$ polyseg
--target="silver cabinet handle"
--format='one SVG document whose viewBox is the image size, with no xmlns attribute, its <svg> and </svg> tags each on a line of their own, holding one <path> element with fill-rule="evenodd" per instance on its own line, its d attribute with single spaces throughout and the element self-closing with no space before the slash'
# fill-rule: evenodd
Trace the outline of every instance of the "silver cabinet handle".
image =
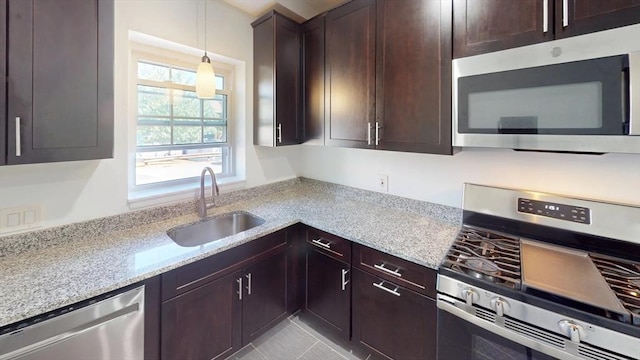
<svg viewBox="0 0 640 360">
<path fill-rule="evenodd" d="M 16 151 L 16 156 L 21 156 L 21 118 L 16 116 L 15 121 L 15 128 L 16 144 L 15 153 Z"/>
<path fill-rule="evenodd" d="M 282 143 L 282 124 L 280 124 L 282 123 L 278 124 L 277 128 L 278 132 L 278 136 L 277 137 L 278 143 Z"/>
<path fill-rule="evenodd" d="M 245 275 L 247 278 L 247 286 L 246 286 L 248 293 L 248 295 L 251 295 L 252 287 L 252 275 L 253 274 L 249 273 Z"/>
<path fill-rule="evenodd" d="M 348 274 L 349 270 L 347 269 L 342 269 L 341 272 L 341 281 L 342 291 L 346 291 L 346 287 L 349 282 L 350 281 L 346 279 L 346 275 Z"/>
<path fill-rule="evenodd" d="M 375 145 L 378 146 L 379 144 L 380 139 L 379 134 L 380 126 L 378 121 L 376 121 L 375 136 Z"/>
<path fill-rule="evenodd" d="M 371 145 L 371 124 L 369 121 L 367 124 L 367 144 L 370 145 Z"/>
<path fill-rule="evenodd" d="M 383 263 L 379 265 L 375 263 L 374 268 L 375 268 L 387 273 L 398 277 L 402 277 L 401 273 L 399 272 L 399 268 L 395 270 L 393 270 L 386 268 L 384 263 Z"/>
<path fill-rule="evenodd" d="M 562 16 L 563 28 L 569 26 L 569 22 L 568 5 L 568 1 L 570 0 L 562 0 Z"/>
<path fill-rule="evenodd" d="M 401 296 L 401 295 L 397 290 L 400 288 L 396 286 L 394 290 L 389 289 L 382 285 L 386 282 L 382 281 L 379 283 L 373 283 L 373 287 L 374 286 L 380 289 L 389 293 L 397 296 Z"/>
<path fill-rule="evenodd" d="M 237 292 L 239 300 L 242 300 L 243 287 L 242 289 L 243 278 L 241 277 L 236 280 L 236 282 L 237 282 L 239 286 L 238 285 L 238 290 Z"/>
<path fill-rule="evenodd" d="M 326 243 L 322 242 L 320 238 L 318 239 L 314 239 L 311 241 L 312 243 L 324 248 L 329 249 L 331 249 L 331 244 L 330 242 Z"/>
<path fill-rule="evenodd" d="M 548 1 L 550 0 L 543 0 L 543 33 L 547 33 L 549 29 L 549 25 L 548 6 Z"/>
</svg>

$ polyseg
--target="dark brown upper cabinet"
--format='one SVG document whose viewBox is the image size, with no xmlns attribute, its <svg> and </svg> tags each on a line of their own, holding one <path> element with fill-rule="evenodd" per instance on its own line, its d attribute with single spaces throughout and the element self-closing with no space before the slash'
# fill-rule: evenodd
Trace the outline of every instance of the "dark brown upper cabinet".
<svg viewBox="0 0 640 360">
<path fill-rule="evenodd" d="M 7 52 L 6 26 L 0 26 L 0 79 L 2 79 L 2 84 L 0 84 L 0 119 L 6 119 L 6 50 Z M 0 120 L 0 165 L 4 165 L 6 161 L 6 126 L 4 125 L 4 121 Z M 7 23 L 6 5 L 7 4 L 6 0 L 0 0 L 0 23 L 5 24 Z"/>
<path fill-rule="evenodd" d="M 376 16 L 374 0 L 355 0 L 326 13 L 325 96 L 325 144 L 332 146 L 368 148 L 373 147 L 372 130 L 375 120 L 375 26 Z"/>
<path fill-rule="evenodd" d="M 377 149 L 445 154 L 452 154 L 451 138 L 451 2 L 438 0 L 406 1 L 378 0 L 377 4 L 376 91 L 376 122 L 373 131 L 374 144 Z"/>
<path fill-rule="evenodd" d="M 298 23 L 275 11 L 272 11 L 252 23 L 254 46 L 254 144 L 262 146 L 277 146 L 297 144 L 301 143 L 300 70 L 300 35 Z"/>
<path fill-rule="evenodd" d="M 632 24 L 640 22 L 640 0 L 617 0 L 613 1 L 591 0 L 486 0 L 482 1 L 472 0 L 453 0 L 454 36 L 453 58 L 458 58 L 532 44 L 550 40 L 594 32 Z"/>
<path fill-rule="evenodd" d="M 596 0 L 555 0 L 555 7 L 556 16 L 555 29 L 555 34 L 556 38 L 561 38 L 595 32 L 633 24 L 640 23 L 640 0 L 608 0 L 608 1 Z"/>
<path fill-rule="evenodd" d="M 113 90 L 114 0 L 36 0 L 30 1 L 8 0 L 2 8 L 7 10 L 7 35 L 2 37 L 7 40 L 7 64 L 7 133 L 0 137 L 6 150 L 6 164 L 17 164 L 109 158 L 113 156 Z"/>
<path fill-rule="evenodd" d="M 302 55 L 302 94 L 303 124 L 304 131 L 303 142 L 306 144 L 319 145 L 324 145 L 325 83 L 325 16 L 321 15 L 306 22 L 301 25 Z"/>
</svg>

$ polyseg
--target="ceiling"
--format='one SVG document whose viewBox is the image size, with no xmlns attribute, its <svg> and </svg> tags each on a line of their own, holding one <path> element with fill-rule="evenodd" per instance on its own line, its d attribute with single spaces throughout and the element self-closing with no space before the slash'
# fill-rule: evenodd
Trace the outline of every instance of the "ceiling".
<svg viewBox="0 0 640 360">
<path fill-rule="evenodd" d="M 227 3 L 255 17 L 256 17 L 275 7 L 278 8 L 277 4 L 283 6 L 299 15 L 304 19 L 308 19 L 314 16 L 345 2 L 345 0 L 280 0 L 276 1 L 272 0 L 223 0 Z"/>
</svg>

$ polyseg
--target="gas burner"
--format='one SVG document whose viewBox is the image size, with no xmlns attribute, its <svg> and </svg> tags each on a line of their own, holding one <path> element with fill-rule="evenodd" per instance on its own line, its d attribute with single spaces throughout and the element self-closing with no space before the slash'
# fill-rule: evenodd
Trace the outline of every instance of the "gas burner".
<svg viewBox="0 0 640 360">
<path fill-rule="evenodd" d="M 486 281 L 515 289 L 520 289 L 520 264 L 519 239 L 486 230 L 465 225 L 460 231 L 445 260 L 445 264 L 452 270 Z"/>
</svg>

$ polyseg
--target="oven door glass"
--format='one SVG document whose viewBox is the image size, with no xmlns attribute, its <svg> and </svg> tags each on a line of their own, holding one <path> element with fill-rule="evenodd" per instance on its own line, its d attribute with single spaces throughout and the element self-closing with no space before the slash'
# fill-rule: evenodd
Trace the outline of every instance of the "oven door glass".
<svg viewBox="0 0 640 360">
<path fill-rule="evenodd" d="M 486 74 L 458 78 L 458 133 L 499 134 L 595 135 L 623 135 L 629 133 L 628 85 L 628 54 L 611 57 Z"/>
<path fill-rule="evenodd" d="M 553 360 L 554 358 L 530 349 L 524 346 L 508 340 L 468 322 L 443 310 L 438 310 L 438 343 L 437 348 L 438 356 L 438 360 Z"/>
</svg>

